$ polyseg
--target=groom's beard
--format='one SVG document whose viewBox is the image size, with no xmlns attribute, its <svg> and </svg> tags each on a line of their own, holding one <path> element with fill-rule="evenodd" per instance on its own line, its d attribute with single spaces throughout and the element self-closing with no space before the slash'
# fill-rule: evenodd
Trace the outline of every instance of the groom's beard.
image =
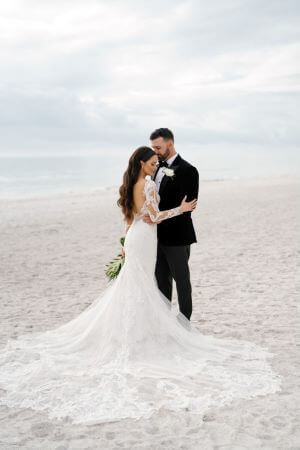
<svg viewBox="0 0 300 450">
<path fill-rule="evenodd" d="M 161 161 L 164 161 L 168 159 L 169 157 L 169 151 L 165 151 L 167 152 L 163 155 L 158 155 L 158 159 Z"/>
</svg>

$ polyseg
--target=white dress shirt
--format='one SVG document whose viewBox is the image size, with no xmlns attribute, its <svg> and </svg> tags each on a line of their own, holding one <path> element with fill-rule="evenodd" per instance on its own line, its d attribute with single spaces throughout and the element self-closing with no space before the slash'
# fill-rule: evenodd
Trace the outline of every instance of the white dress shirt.
<svg viewBox="0 0 300 450">
<path fill-rule="evenodd" d="M 156 176 L 155 181 L 157 187 L 157 191 L 159 191 L 160 186 L 163 176 L 165 175 L 163 171 L 164 167 L 162 167 L 164 166 L 160 167 L 158 171 Z M 166 160 L 166 161 L 169 167 L 171 165 L 177 156 L 177 153 L 174 154 L 176 155 L 174 155 Z"/>
</svg>

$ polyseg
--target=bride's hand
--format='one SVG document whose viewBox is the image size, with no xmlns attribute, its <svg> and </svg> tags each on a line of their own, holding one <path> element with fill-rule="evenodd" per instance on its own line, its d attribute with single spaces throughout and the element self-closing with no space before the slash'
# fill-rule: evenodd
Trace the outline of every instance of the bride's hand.
<svg viewBox="0 0 300 450">
<path fill-rule="evenodd" d="M 125 252 L 123 246 L 121 249 L 121 253 L 124 258 L 125 256 Z"/>
<path fill-rule="evenodd" d="M 153 222 L 150 217 L 149 215 L 144 215 L 142 220 L 146 223 L 149 224 L 155 224 L 153 223 L 160 224 L 161 222 L 162 221 Z"/>
<path fill-rule="evenodd" d="M 181 210 L 181 212 L 193 211 L 196 208 L 197 204 L 197 199 L 195 199 L 189 202 L 186 202 L 187 195 L 186 194 L 182 201 L 180 206 Z"/>
<path fill-rule="evenodd" d="M 149 224 L 153 224 L 155 222 L 153 222 L 148 214 L 145 214 L 142 219 L 145 223 Z"/>
</svg>

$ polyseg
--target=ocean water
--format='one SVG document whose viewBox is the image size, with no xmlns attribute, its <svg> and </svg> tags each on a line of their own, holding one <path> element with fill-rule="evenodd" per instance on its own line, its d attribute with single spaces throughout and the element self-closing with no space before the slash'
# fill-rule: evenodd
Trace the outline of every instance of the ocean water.
<svg viewBox="0 0 300 450">
<path fill-rule="evenodd" d="M 0 156 L 0 198 L 16 198 L 64 192 L 78 192 L 98 190 L 103 190 L 113 187 L 119 187 L 122 182 L 122 178 L 128 163 L 128 155 L 115 155 L 109 154 L 105 156 L 78 155 L 58 156 L 51 155 L 45 156 Z M 202 162 L 191 161 L 198 169 L 201 182 L 233 180 L 251 176 L 263 176 L 266 171 L 261 165 L 259 173 L 257 166 L 251 168 L 246 164 L 236 165 L 235 161 L 221 163 L 215 158 L 205 169 Z"/>
<path fill-rule="evenodd" d="M 112 164 L 108 164 L 105 158 L 98 156 L 73 156 L 10 156 L 0 157 L 0 197 L 18 197 L 65 192 L 79 192 L 105 188 L 118 185 L 118 181 L 122 175 L 119 167 Z"/>
<path fill-rule="evenodd" d="M 121 184 L 123 174 L 127 166 L 127 161 L 120 159 L 114 160 L 100 156 L 75 156 L 70 156 L 5 156 L 0 157 L 0 197 L 18 197 L 65 192 L 74 192 L 91 191 L 99 189 L 104 189 Z M 200 176 L 203 181 L 218 180 L 234 177 L 234 173 L 230 173 L 230 171 L 219 171 L 209 170 L 200 172 Z"/>
</svg>

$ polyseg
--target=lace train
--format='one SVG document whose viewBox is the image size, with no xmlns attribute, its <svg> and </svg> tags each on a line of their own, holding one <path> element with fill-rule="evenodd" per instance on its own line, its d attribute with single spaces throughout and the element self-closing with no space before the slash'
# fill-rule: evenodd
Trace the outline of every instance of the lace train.
<svg viewBox="0 0 300 450">
<path fill-rule="evenodd" d="M 149 417 L 162 408 L 171 410 L 186 409 L 194 413 L 203 414 L 208 408 L 226 405 L 236 398 L 248 399 L 255 396 L 273 393 L 281 389 L 281 378 L 274 373 L 268 360 L 274 355 L 266 349 L 248 341 L 203 335 L 196 329 L 187 327 L 190 323 L 181 313 L 177 318 L 169 302 L 158 289 L 154 274 L 157 247 L 156 226 L 145 224 L 137 215 L 126 236 L 125 245 L 126 260 L 117 279 L 110 283 L 88 308 L 73 320 L 55 329 L 44 332 L 25 335 L 9 341 L 0 354 L 0 387 L 6 391 L 1 397 L 0 404 L 12 407 L 21 407 L 47 411 L 50 418 L 62 419 L 68 417 L 72 422 L 91 424 L 129 418 Z"/>
</svg>

